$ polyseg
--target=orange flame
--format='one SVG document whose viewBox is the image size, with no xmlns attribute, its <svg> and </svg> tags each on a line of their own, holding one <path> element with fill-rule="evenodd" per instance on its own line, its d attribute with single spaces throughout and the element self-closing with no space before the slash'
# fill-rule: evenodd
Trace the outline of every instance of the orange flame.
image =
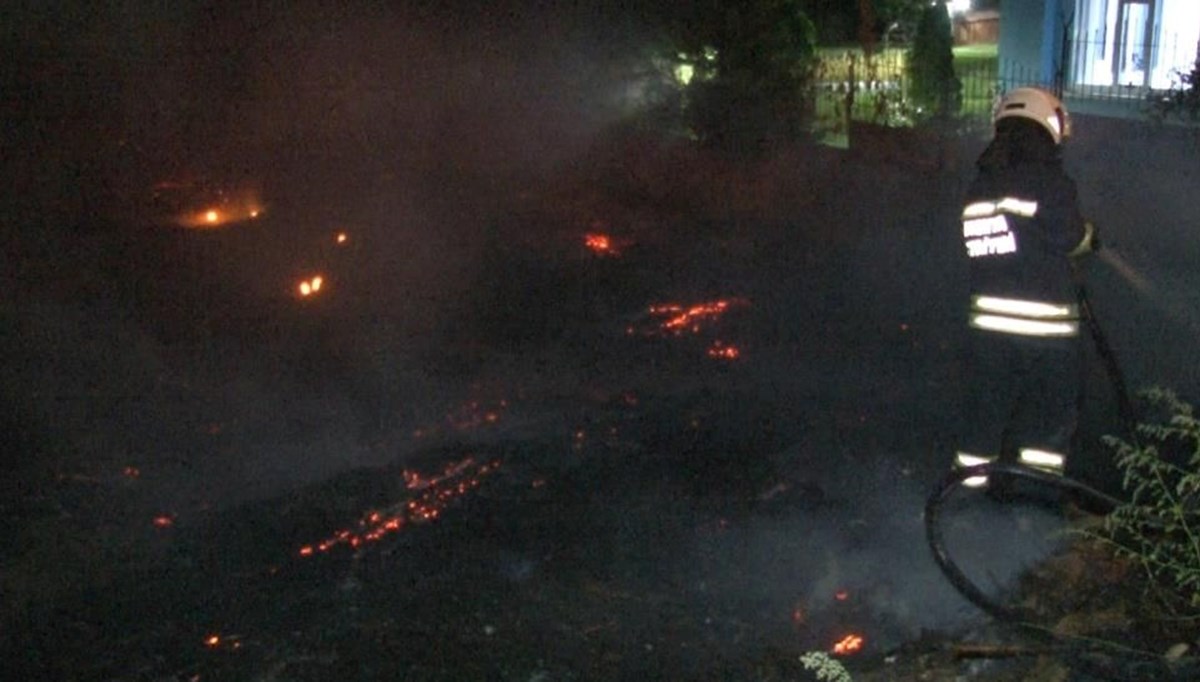
<svg viewBox="0 0 1200 682">
<path fill-rule="evenodd" d="M 203 641 L 204 646 L 210 649 L 214 649 L 237 650 L 241 648 L 242 644 L 240 635 L 234 634 L 223 636 L 215 633 L 205 637 Z"/>
<path fill-rule="evenodd" d="M 598 255 L 616 255 L 617 251 L 609 235 L 601 233 L 586 233 L 584 240 L 585 246 L 594 253 Z"/>
<path fill-rule="evenodd" d="M 839 655 L 847 655 L 861 651 L 865 642 L 864 638 L 860 635 L 856 634 L 848 634 L 833 645 L 832 653 Z"/>
<path fill-rule="evenodd" d="M 298 292 L 301 297 L 309 297 L 319 292 L 323 285 L 323 277 L 320 275 L 316 275 L 308 279 L 304 280 L 299 283 L 297 288 Z"/>
<path fill-rule="evenodd" d="M 179 226 L 192 229 L 208 230 L 226 227 L 256 219 L 263 214 L 264 209 L 256 191 L 240 191 L 223 195 L 214 203 L 204 206 L 195 206 L 173 217 L 172 222 Z"/>
</svg>

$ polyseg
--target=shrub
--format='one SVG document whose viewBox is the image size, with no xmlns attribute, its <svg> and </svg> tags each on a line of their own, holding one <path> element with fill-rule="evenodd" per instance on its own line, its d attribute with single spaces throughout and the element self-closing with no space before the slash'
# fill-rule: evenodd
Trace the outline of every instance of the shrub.
<svg viewBox="0 0 1200 682">
<path fill-rule="evenodd" d="M 962 85 L 954 70 L 953 38 L 949 15 L 943 2 L 935 2 L 925 8 L 921 15 L 910 51 L 907 67 L 909 82 L 909 96 L 922 118 L 944 119 L 956 116 L 962 107 Z"/>
<path fill-rule="evenodd" d="M 1107 517 L 1097 536 L 1121 557 L 1127 558 L 1143 570 L 1149 588 L 1171 612 L 1200 612 L 1200 421 L 1194 416 L 1192 406 L 1182 401 L 1171 391 L 1158 388 L 1142 393 L 1159 416 L 1158 421 L 1138 423 L 1135 443 L 1108 435 L 1103 441 L 1115 451 L 1115 461 L 1123 476 L 1122 486 L 1130 498 Z"/>
</svg>

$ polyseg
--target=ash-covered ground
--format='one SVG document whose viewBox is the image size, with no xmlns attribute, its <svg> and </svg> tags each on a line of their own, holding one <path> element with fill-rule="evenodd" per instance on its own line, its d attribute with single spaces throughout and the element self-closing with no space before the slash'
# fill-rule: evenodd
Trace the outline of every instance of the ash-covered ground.
<svg viewBox="0 0 1200 682">
<path fill-rule="evenodd" d="M 961 633 L 985 620 L 941 577 L 924 542 L 923 500 L 948 467 L 962 333 L 955 219 L 967 167 L 952 165 L 909 173 L 838 152 L 804 148 L 790 158 L 735 166 L 634 138 L 537 183 L 497 189 L 470 207 L 429 203 L 424 213 L 390 212 L 321 222 L 313 206 L 278 204 L 264 220 L 214 233 L 106 230 L 74 236 L 91 247 L 63 288 L 16 302 L 5 314 L 10 433 L 17 439 L 6 498 L 6 665 L 24 676 L 99 679 L 804 679 L 796 657 L 862 636 L 862 665 L 932 633 Z M 980 505 L 961 509 L 950 530 L 955 550 L 972 572 L 997 590 L 1055 546 L 1056 517 Z M 1111 399 L 1098 368 L 1088 424 L 1114 423 Z M 320 271 L 327 284 L 310 298 L 292 291 L 292 275 Z M 660 182 L 683 168 L 701 171 L 678 187 Z M 292 234 L 311 239 L 307 248 L 275 249 Z M 650 180 L 626 174 L 635 160 Z"/>
</svg>

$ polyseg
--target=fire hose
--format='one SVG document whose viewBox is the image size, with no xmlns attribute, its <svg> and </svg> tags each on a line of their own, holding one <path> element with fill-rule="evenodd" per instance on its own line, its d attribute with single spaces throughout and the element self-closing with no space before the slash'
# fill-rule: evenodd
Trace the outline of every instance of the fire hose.
<svg viewBox="0 0 1200 682">
<path fill-rule="evenodd" d="M 1128 437 L 1136 441 L 1137 428 L 1136 430 L 1137 419 L 1122 370 L 1103 330 L 1097 319 L 1086 287 L 1080 282 L 1076 288 L 1077 297 L 1080 313 L 1087 326 L 1090 335 L 1103 364 L 1113 390 L 1117 404 L 1118 414 L 1125 432 Z"/>
<path fill-rule="evenodd" d="M 996 461 L 981 465 L 953 470 L 928 499 L 924 515 L 927 539 L 936 563 L 957 591 L 978 608 L 997 620 L 1019 628 L 1039 639 L 1051 643 L 1046 653 L 1053 653 L 1070 662 L 1076 670 L 1103 680 L 1126 682 L 1134 680 L 1181 682 L 1200 679 L 1200 662 L 1195 659 L 1167 660 L 1157 653 L 1142 651 L 1096 639 L 1070 641 L 1045 627 L 1036 625 L 1036 619 L 1031 610 L 1002 603 L 979 588 L 952 559 L 946 547 L 941 525 L 941 509 L 945 501 L 966 479 L 977 476 L 988 476 L 990 481 L 1005 477 L 1019 478 L 1061 491 L 1085 508 L 1110 511 L 1123 502 L 1079 481 L 1019 464 Z"/>
<path fill-rule="evenodd" d="M 1058 492 L 1084 509 L 1105 515 L 1121 505 L 1122 501 L 1078 480 L 1036 469 L 1025 465 L 997 460 L 980 465 L 952 470 L 927 499 L 924 514 L 927 541 L 939 568 L 956 590 L 975 606 L 999 621 L 1029 628 L 1034 616 L 1028 610 L 1002 603 L 979 588 L 954 561 L 946 547 L 941 524 L 941 508 L 950 495 L 969 478 L 987 477 L 989 481 L 1021 479 Z M 1143 654 L 1118 666 L 1103 657 L 1098 662 L 1093 654 L 1105 648 L 1100 642 L 1091 642 L 1085 646 L 1068 646 L 1062 650 L 1094 674 L 1111 675 L 1108 679 L 1200 680 L 1200 663 L 1167 662 L 1157 655 Z M 1123 375 L 1114 353 L 1096 317 L 1085 287 L 1081 284 L 1076 287 L 1080 311 L 1115 393 L 1119 417 L 1128 436 L 1136 443 L 1136 417 Z M 1122 648 L 1120 654 L 1128 659 L 1132 652 Z M 1033 628 L 1039 633 L 1046 634 L 1046 629 Z M 1109 649 L 1120 648 L 1110 644 Z"/>
<path fill-rule="evenodd" d="M 1050 488 L 1058 489 L 1086 508 L 1107 511 L 1120 505 L 1121 501 L 1077 480 L 1014 463 L 996 461 L 980 465 L 954 469 L 942 482 L 926 502 L 924 517 L 927 540 L 937 564 L 956 590 L 977 607 L 998 620 L 1009 622 L 1028 622 L 1030 614 L 1018 608 L 1003 604 L 988 595 L 970 580 L 952 559 L 946 547 L 941 525 L 941 508 L 950 495 L 969 477 L 987 476 L 991 482 L 1007 477 L 1029 480 Z"/>
</svg>

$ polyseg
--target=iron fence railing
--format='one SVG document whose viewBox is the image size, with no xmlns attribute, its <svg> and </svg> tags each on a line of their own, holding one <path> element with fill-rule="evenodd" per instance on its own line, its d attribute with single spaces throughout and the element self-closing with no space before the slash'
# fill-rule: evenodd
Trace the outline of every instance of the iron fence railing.
<svg viewBox="0 0 1200 682">
<path fill-rule="evenodd" d="M 1124 117 L 1143 117 L 1149 110 L 1148 101 L 1153 94 L 1177 86 L 1179 71 L 1195 62 L 1195 45 L 1189 53 L 1184 45 L 1153 45 L 1138 49 L 1146 58 L 1147 76 L 1140 83 L 1122 82 L 1112 65 L 1102 60 L 1121 53 L 1109 45 L 1104 53 L 1097 44 L 1082 41 L 1070 43 L 1064 51 L 1065 63 L 1059 73 L 1048 77 L 1027 64 L 998 58 L 956 59 L 955 70 L 960 82 L 962 105 L 958 116 L 966 126 L 988 123 L 996 97 L 1012 88 L 1030 85 L 1044 87 L 1061 95 L 1073 111 Z M 821 135 L 836 137 L 847 133 L 851 120 L 895 127 L 910 125 L 920 116 L 910 97 L 906 50 L 897 47 L 866 55 L 858 47 L 841 50 L 823 49 L 814 77 L 815 130 Z"/>
</svg>

